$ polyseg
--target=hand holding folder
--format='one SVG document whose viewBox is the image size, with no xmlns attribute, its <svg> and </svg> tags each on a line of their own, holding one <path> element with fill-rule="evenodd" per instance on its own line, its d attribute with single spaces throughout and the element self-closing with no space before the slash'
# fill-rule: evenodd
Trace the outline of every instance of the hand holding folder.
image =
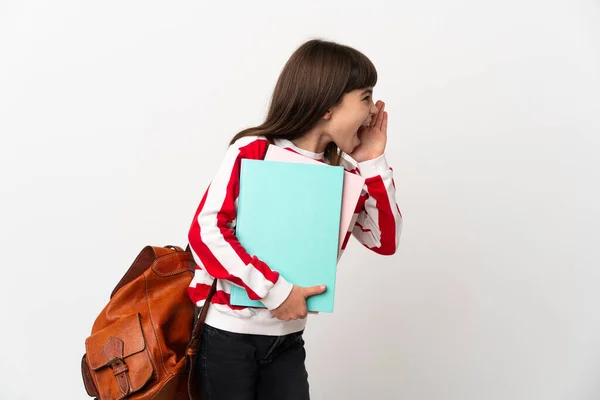
<svg viewBox="0 0 600 400">
<path fill-rule="evenodd" d="M 304 287 L 294 286 L 288 298 L 276 309 L 271 312 L 277 318 L 283 320 L 290 320 L 300 318 L 305 318 L 309 312 L 307 306 L 307 299 L 313 296 L 322 294 L 327 288 L 323 285 L 322 286 Z M 317 312 L 311 311 L 310 313 L 316 314 Z"/>
</svg>

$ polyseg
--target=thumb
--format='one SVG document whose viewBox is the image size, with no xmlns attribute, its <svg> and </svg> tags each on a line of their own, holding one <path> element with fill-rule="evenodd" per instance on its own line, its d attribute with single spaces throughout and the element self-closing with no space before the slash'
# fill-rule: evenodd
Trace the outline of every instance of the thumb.
<svg viewBox="0 0 600 400">
<path fill-rule="evenodd" d="M 326 285 L 319 285 L 321 286 L 305 287 L 303 292 L 303 294 L 305 298 L 323 293 L 326 289 Z"/>
</svg>

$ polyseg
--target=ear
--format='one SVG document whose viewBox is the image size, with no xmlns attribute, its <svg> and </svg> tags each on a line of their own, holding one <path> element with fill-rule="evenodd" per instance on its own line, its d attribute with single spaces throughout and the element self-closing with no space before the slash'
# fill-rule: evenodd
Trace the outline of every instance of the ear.
<svg viewBox="0 0 600 400">
<path fill-rule="evenodd" d="M 332 110 L 330 109 L 323 115 L 322 119 L 326 120 L 330 120 L 332 115 Z"/>
</svg>

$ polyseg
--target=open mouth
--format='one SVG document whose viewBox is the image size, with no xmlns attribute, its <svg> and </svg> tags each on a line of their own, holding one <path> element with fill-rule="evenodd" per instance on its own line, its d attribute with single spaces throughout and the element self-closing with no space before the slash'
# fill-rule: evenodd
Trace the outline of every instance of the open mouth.
<svg viewBox="0 0 600 400">
<path fill-rule="evenodd" d="M 370 121 L 365 121 L 360 125 L 355 134 L 358 135 L 358 134 L 361 130 L 361 129 L 365 128 L 369 128 L 370 124 Z"/>
<path fill-rule="evenodd" d="M 370 124 L 368 122 L 364 122 L 364 123 L 360 125 L 359 130 L 358 128 L 357 132 L 364 128 L 368 128 Z"/>
</svg>

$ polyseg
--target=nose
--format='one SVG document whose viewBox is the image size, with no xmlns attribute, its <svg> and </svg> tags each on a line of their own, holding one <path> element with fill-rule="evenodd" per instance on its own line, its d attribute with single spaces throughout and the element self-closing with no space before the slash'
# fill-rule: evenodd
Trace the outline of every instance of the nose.
<svg viewBox="0 0 600 400">
<path fill-rule="evenodd" d="M 371 105 L 370 114 L 375 115 L 378 113 L 378 109 L 376 105 L 374 104 Z"/>
</svg>

